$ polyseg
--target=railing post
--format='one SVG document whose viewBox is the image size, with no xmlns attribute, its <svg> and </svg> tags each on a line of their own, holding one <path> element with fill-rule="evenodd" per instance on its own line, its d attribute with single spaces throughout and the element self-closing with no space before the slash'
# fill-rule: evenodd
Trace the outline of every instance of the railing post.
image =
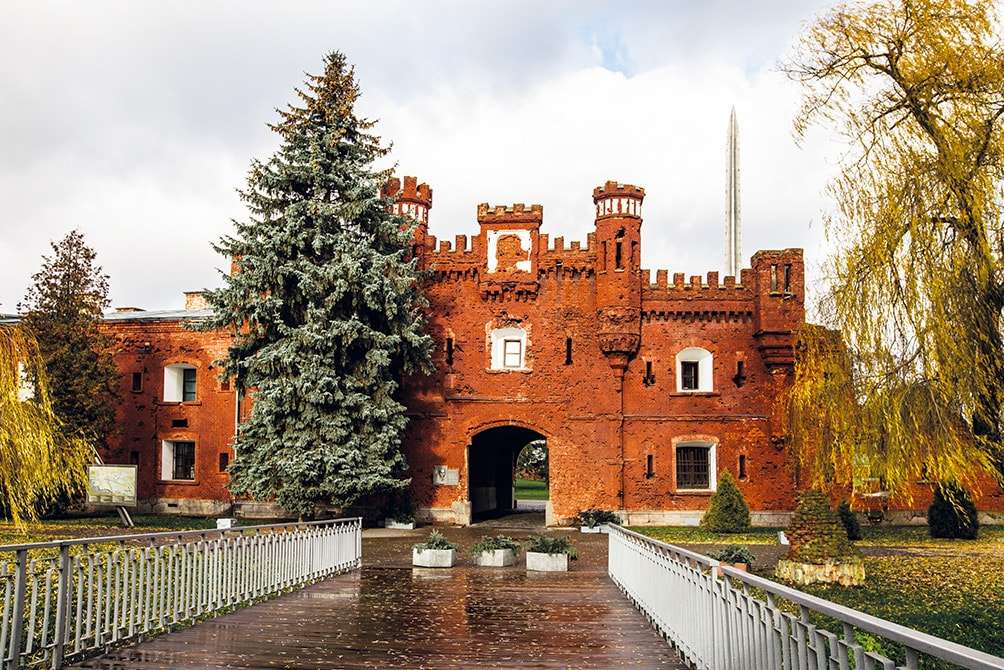
<svg viewBox="0 0 1004 670">
<path fill-rule="evenodd" d="M 15 567 L 16 573 L 15 577 L 14 598 L 12 616 L 12 628 L 9 646 L 9 660 L 5 667 L 9 670 L 16 670 L 20 665 L 19 659 L 22 649 L 22 637 L 24 630 L 24 616 L 28 561 L 26 549 L 21 549 L 16 552 Z"/>
<path fill-rule="evenodd" d="M 53 640 L 52 659 L 51 669 L 58 670 L 63 664 L 65 635 L 69 595 L 70 574 L 69 565 L 69 546 L 64 544 L 59 547 L 59 566 L 55 631 Z"/>
</svg>

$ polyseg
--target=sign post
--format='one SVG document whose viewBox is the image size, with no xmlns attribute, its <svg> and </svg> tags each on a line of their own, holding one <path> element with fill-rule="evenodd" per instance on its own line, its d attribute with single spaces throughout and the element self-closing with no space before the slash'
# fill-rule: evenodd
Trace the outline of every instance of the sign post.
<svg viewBox="0 0 1004 670">
<path fill-rule="evenodd" d="M 134 527 L 133 522 L 127 508 L 131 507 L 135 508 L 137 504 L 137 465 L 105 464 L 93 464 L 88 466 L 87 503 L 96 506 L 114 506 L 117 510 L 122 521 L 126 527 Z"/>
</svg>

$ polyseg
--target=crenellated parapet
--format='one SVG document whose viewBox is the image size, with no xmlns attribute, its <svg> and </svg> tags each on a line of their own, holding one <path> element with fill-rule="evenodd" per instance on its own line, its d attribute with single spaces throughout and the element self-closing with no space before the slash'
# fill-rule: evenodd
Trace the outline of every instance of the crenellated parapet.
<svg viewBox="0 0 1004 670">
<path fill-rule="evenodd" d="M 394 213 L 412 218 L 422 224 L 427 226 L 429 211 L 432 206 L 432 190 L 426 182 L 419 184 L 415 176 L 405 176 L 403 182 L 395 176 L 389 179 L 382 192 L 383 196 L 395 200 L 393 207 Z"/>
<path fill-rule="evenodd" d="M 642 218 L 642 204 L 646 193 L 643 188 L 628 184 L 621 184 L 615 181 L 608 181 L 602 186 L 596 187 L 593 192 L 593 198 L 596 209 L 596 219 L 609 216 L 630 217 Z"/>
<path fill-rule="evenodd" d="M 480 203 L 477 208 L 477 220 L 480 225 L 510 225 L 515 224 L 520 226 L 536 224 L 538 226 L 542 223 L 543 215 L 543 207 L 539 204 L 532 204 L 528 206 L 522 202 L 511 205 L 498 205 L 492 206 L 487 203 Z"/>
</svg>

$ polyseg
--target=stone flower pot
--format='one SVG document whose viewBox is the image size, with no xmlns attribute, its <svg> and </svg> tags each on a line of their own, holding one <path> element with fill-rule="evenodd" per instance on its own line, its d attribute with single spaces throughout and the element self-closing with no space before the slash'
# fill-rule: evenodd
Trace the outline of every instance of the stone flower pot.
<svg viewBox="0 0 1004 670">
<path fill-rule="evenodd" d="M 388 518 L 389 519 L 385 519 L 384 527 L 388 529 L 411 530 L 415 529 L 415 522 L 413 521 L 403 522 Z"/>
<path fill-rule="evenodd" d="M 515 564 L 515 551 L 511 549 L 499 549 L 490 551 L 482 551 L 476 558 L 476 565 L 484 567 L 503 567 L 510 566 Z"/>
<path fill-rule="evenodd" d="M 593 527 L 585 526 L 580 526 L 580 532 L 583 533 L 595 534 L 597 533 L 608 534 L 608 528 L 607 524 L 599 524 Z"/>
<path fill-rule="evenodd" d="M 413 566 L 432 568 L 449 568 L 454 566 L 455 562 L 455 549 L 428 549 L 420 550 L 413 547 Z"/>
<path fill-rule="evenodd" d="M 535 552 L 527 552 L 526 557 L 526 562 L 527 570 L 531 571 L 552 572 L 564 572 L 568 570 L 568 555 L 563 553 L 554 554 L 550 554 Z"/>
</svg>

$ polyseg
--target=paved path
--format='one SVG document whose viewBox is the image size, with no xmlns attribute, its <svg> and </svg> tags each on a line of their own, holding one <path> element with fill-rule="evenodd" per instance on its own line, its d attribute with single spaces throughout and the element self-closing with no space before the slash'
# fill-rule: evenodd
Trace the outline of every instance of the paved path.
<svg viewBox="0 0 1004 670">
<path fill-rule="evenodd" d="M 421 530 L 401 533 L 380 532 L 364 535 L 364 568 L 259 605 L 86 662 L 79 667 L 181 670 L 200 668 L 293 668 L 297 669 L 364 668 L 431 668 L 442 670 L 465 668 L 683 668 L 676 655 L 605 576 L 606 536 L 573 535 L 582 557 L 568 574 L 527 573 L 524 568 L 490 569 L 473 567 L 465 554 L 462 565 L 450 570 L 413 569 L 410 565 L 410 545 L 428 532 Z M 446 534 L 466 549 L 481 534 L 478 529 L 447 529 Z M 526 529 L 513 528 L 512 536 L 525 537 Z"/>
</svg>

